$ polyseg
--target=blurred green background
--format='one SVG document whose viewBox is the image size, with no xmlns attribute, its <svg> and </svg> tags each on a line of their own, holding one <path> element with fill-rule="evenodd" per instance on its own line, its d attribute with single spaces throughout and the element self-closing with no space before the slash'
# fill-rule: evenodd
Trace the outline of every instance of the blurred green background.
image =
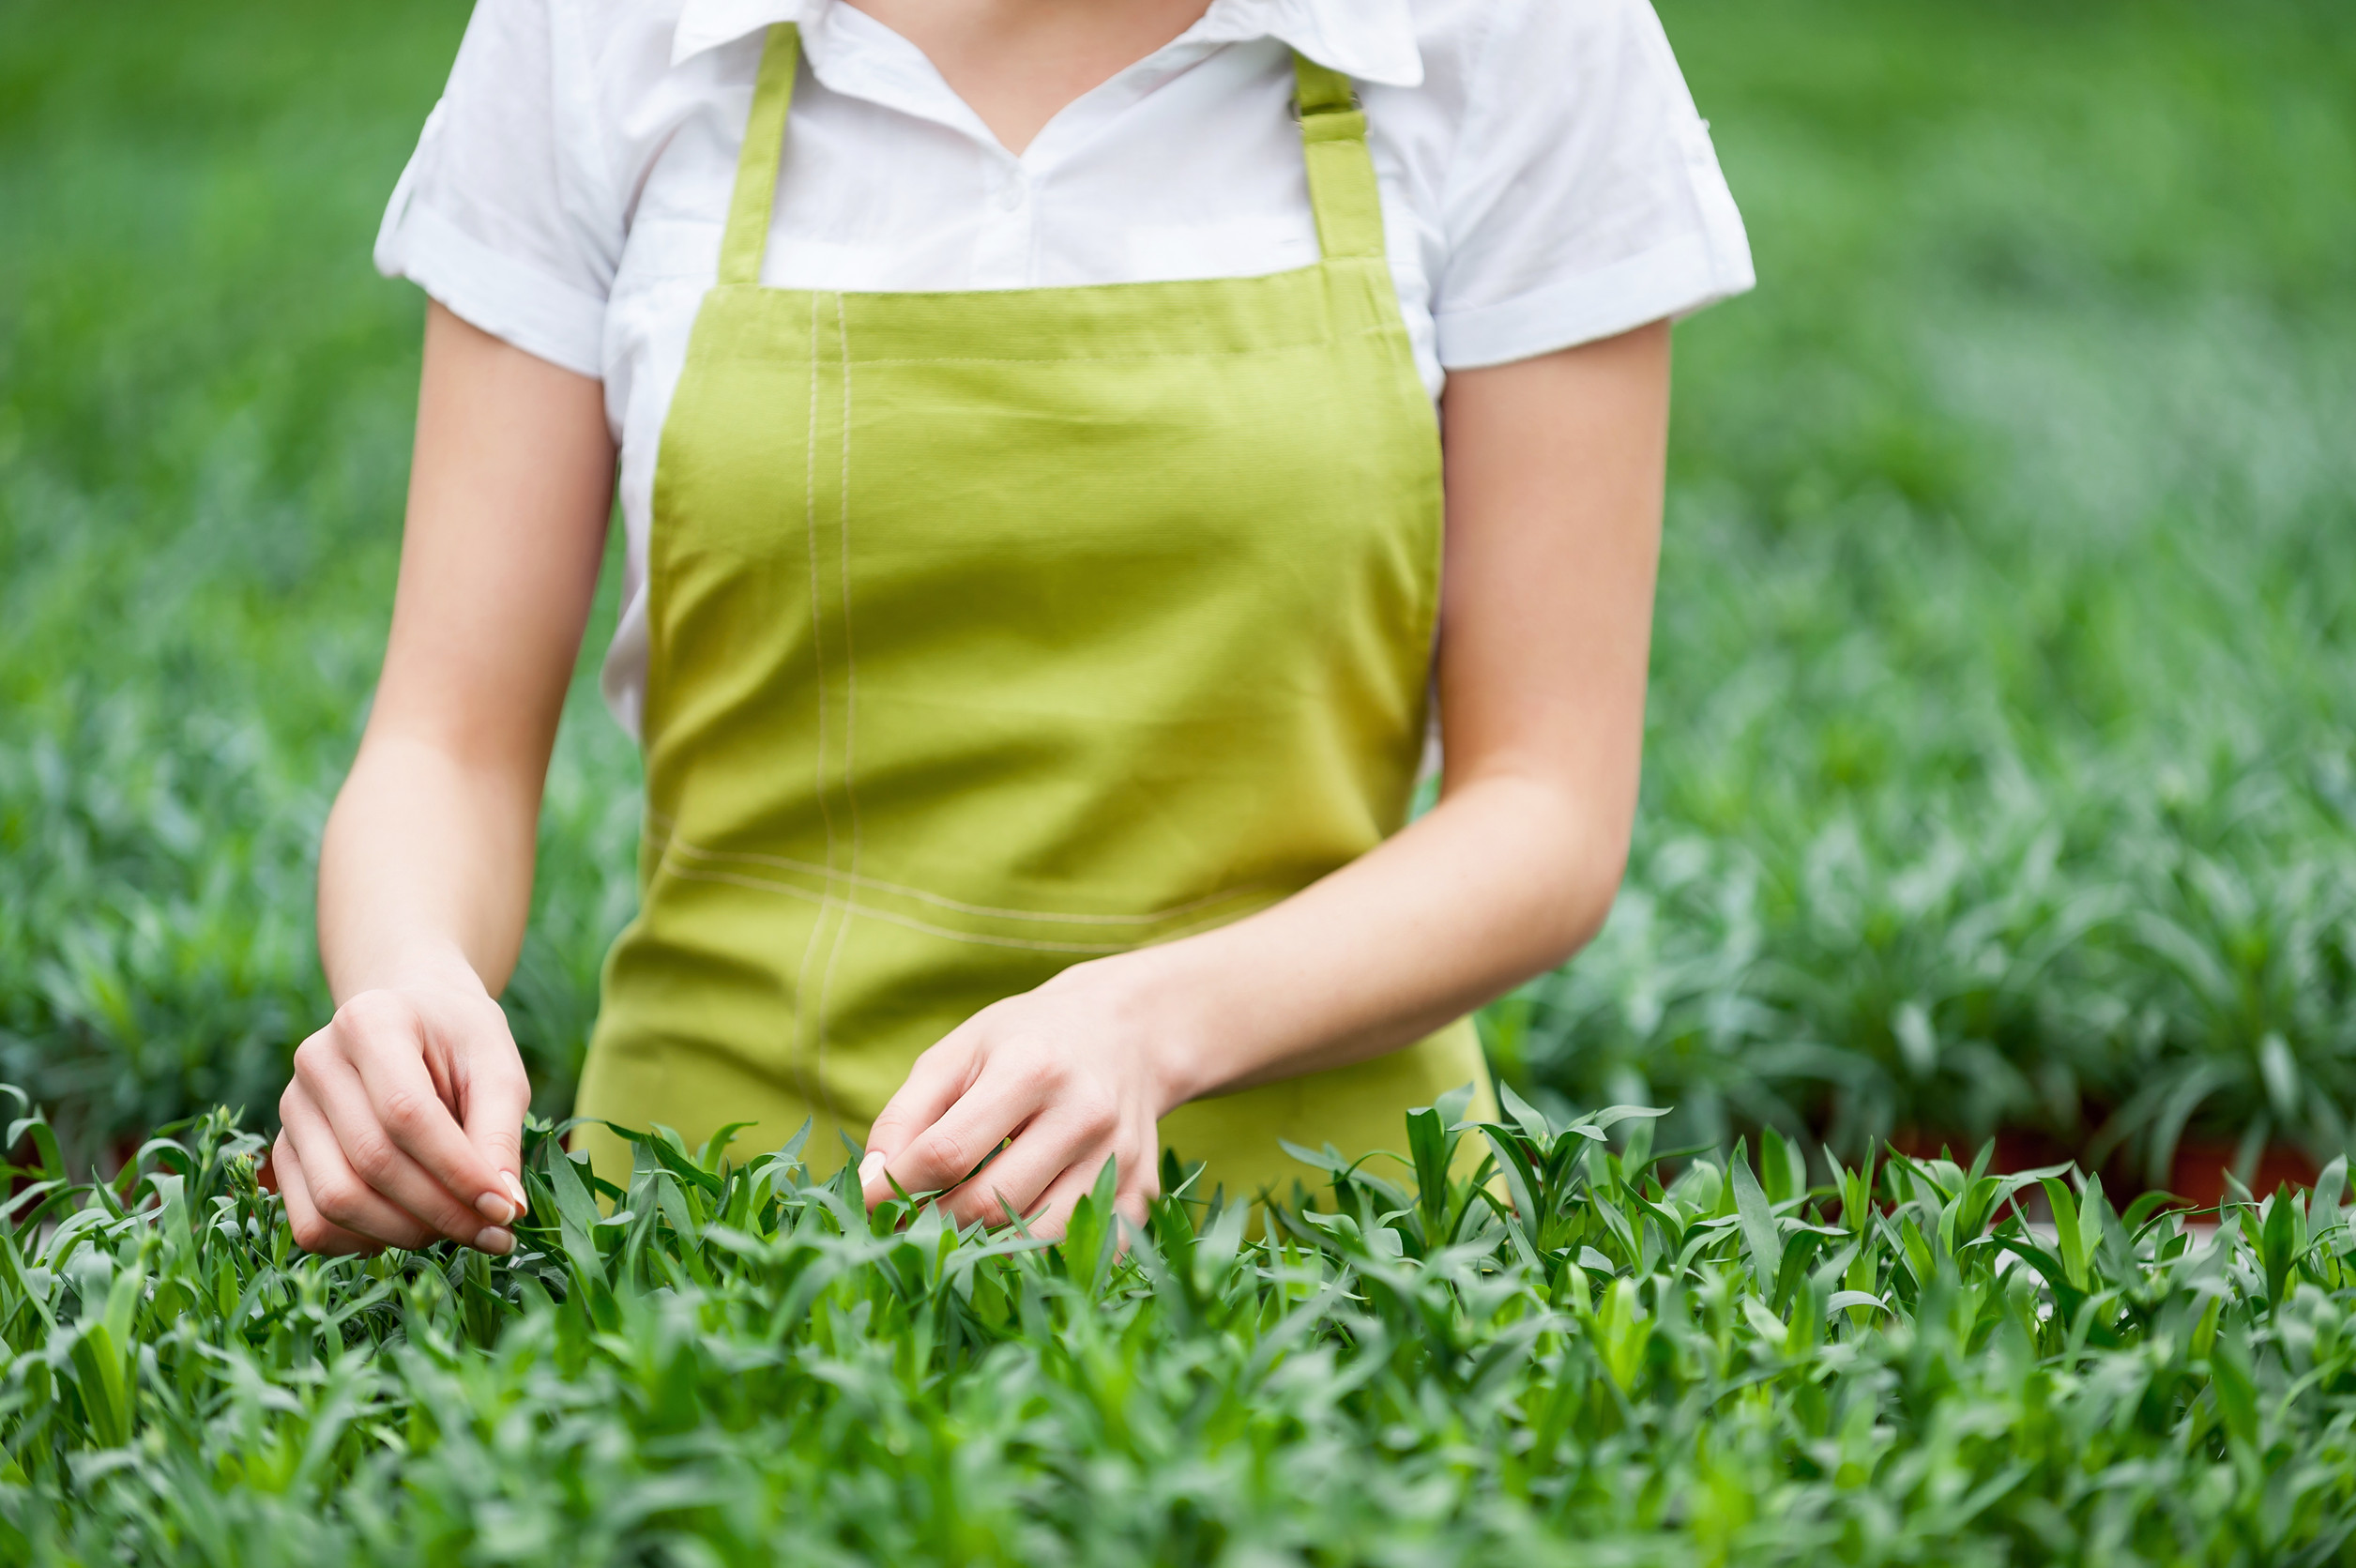
<svg viewBox="0 0 2356 1568">
<path fill-rule="evenodd" d="M 2185 1137 L 2341 1150 L 2356 1106 L 2356 19 L 2336 0 L 1925 4 L 1663 0 L 1662 8 L 1752 231 L 1762 288 L 1684 326 L 1643 814 L 1627 892 L 1597 946 L 1485 1017 L 1497 1061 L 1537 1098 L 1675 1103 L 1679 1144 L 1767 1121 L 1847 1149 L 1901 1128 L 1966 1139 L 2010 1127 L 2155 1178 Z M 0 0 L 0 1074 L 50 1102 L 83 1149 L 218 1099 L 268 1111 L 290 1047 L 328 1012 L 309 933 L 315 837 L 361 723 L 389 611 L 422 301 L 368 268 L 373 226 L 464 24 L 455 0 L 304 8 L 285 0 Z M 533 932 L 508 1003 L 550 1110 L 567 1104 L 603 946 L 631 909 L 636 757 L 598 708 L 584 667 L 551 778 Z M 612 622 L 610 573 L 591 653 Z"/>
</svg>

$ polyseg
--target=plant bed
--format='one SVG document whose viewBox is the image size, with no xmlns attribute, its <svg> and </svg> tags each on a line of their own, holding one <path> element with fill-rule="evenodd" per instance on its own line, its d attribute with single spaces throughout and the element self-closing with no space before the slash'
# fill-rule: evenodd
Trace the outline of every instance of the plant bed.
<svg viewBox="0 0 2356 1568">
<path fill-rule="evenodd" d="M 1452 1131 L 1443 1108 L 1409 1118 L 1407 1183 L 1338 1170 L 1319 1212 L 1284 1206 L 1257 1240 L 1248 1211 L 1163 1197 L 1124 1250 L 1099 1192 L 1060 1245 L 948 1226 L 934 1210 L 860 1211 L 849 1182 L 813 1183 L 793 1148 L 734 1165 L 646 1136 L 630 1190 L 602 1195 L 541 1127 L 528 1160 L 533 1215 L 509 1259 L 441 1250 L 348 1260 L 303 1256 L 252 1172 L 258 1143 L 220 1112 L 152 1141 L 106 1186 L 68 1185 L 38 1117 L 18 1124 L 45 1152 L 0 1240 L 0 1556 L 10 1561 L 896 1563 L 1926 1563 L 2346 1560 L 2356 1515 L 2356 1270 L 2338 1164 L 2320 1189 L 2225 1209 L 2206 1238 L 2146 1199 L 2117 1212 L 2095 1182 L 2049 1190 L 2066 1223 L 2041 1244 L 2014 1208 L 2023 1180 L 1904 1158 L 1803 1191 L 1789 1158 L 1692 1160 L 1666 1188 L 1632 1111 L 1553 1125 L 1512 1101 L 1507 1123 Z M 1482 1140 L 1499 1190 L 1445 1179 L 1459 1136 Z"/>
</svg>

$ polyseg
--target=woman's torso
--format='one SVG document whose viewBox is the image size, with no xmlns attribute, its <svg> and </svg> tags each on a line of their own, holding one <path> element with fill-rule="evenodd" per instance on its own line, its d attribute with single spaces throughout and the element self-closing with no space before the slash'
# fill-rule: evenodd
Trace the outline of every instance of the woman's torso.
<svg viewBox="0 0 2356 1568">
<path fill-rule="evenodd" d="M 1070 105 L 1017 160 L 1004 151 L 914 48 L 866 15 L 828 0 L 483 0 L 448 96 L 388 217 L 378 265 L 412 276 L 479 325 L 605 384 L 628 544 L 623 619 L 605 670 L 608 701 L 634 732 L 644 694 L 646 566 L 657 449 L 699 303 L 711 285 L 765 23 L 799 20 L 806 55 L 762 279 L 772 287 L 860 291 L 1007 289 L 1258 275 L 1306 265 L 1318 251 L 1289 104 L 1294 47 L 1355 79 L 1366 102 L 1393 284 L 1422 382 L 1436 396 L 1446 368 L 1520 358 L 1694 306 L 1748 283 L 1739 222 L 1649 10 L 1623 0 L 1220 0 L 1195 29 Z M 1578 157 L 1541 158 L 1548 139 L 1590 142 Z"/>
<path fill-rule="evenodd" d="M 612 951 L 577 1107 L 583 1116 L 664 1124 L 695 1140 L 733 1121 L 764 1144 L 813 1124 L 822 1151 L 859 1140 L 923 1054 L 990 1006 L 1048 983 L 1075 962 L 1175 939 L 1274 905 L 1367 852 L 1404 824 L 1426 708 L 1443 530 L 1435 415 L 1399 312 L 1363 117 L 1350 79 L 1302 59 L 1297 67 L 1300 149 L 1320 244 L 1311 266 L 1254 277 L 1004 290 L 803 291 L 761 282 L 800 51 L 785 25 L 768 39 L 722 248 L 721 282 L 704 300 L 658 456 L 647 603 L 646 809 L 640 910 Z M 1459 1024 L 1388 1056 L 1183 1106 L 1163 1119 L 1158 1142 L 1231 1195 L 1282 1189 L 1311 1172 L 1285 1149 L 1330 1144 L 1353 1157 L 1396 1142 L 1401 1113 L 1486 1079 L 1472 1031 Z M 617 1180 L 627 1151 L 589 1130 L 591 1157 Z"/>
</svg>

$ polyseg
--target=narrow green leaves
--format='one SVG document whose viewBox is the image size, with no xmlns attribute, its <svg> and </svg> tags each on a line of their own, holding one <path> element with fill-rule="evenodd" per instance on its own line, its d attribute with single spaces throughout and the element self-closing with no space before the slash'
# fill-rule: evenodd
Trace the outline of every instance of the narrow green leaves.
<svg viewBox="0 0 2356 1568">
<path fill-rule="evenodd" d="M 1410 1535 L 1438 1561 L 1886 1562 L 1891 1530 L 1920 1533 L 1957 1557 L 2001 1556 L 2023 1539 L 2163 1560 L 2193 1540 L 2215 1560 L 2262 1518 L 2270 1560 L 2316 1554 L 2356 1512 L 2356 1474 L 2331 1435 L 2356 1426 L 2356 1251 L 2333 1195 L 2279 1191 L 2205 1240 L 2153 1203 L 2114 1214 L 2097 1184 L 1894 1159 L 1882 1183 L 1852 1171 L 1812 1192 L 1791 1145 L 1766 1145 L 1767 1182 L 1748 1157 L 1665 1164 L 1627 1109 L 1563 1121 L 1513 1102 L 1482 1134 L 1483 1169 L 1462 1169 L 1460 1104 L 1420 1113 L 1402 1129 L 1421 1184 L 1406 1192 L 1337 1157 L 1315 1209 L 1157 1200 L 1141 1232 L 1117 1219 L 1109 1166 L 1059 1241 L 952 1225 L 937 1208 L 897 1201 L 870 1214 L 841 1179 L 814 1182 L 794 1151 L 738 1164 L 647 1134 L 616 1211 L 546 1129 L 534 1129 L 526 1165 L 535 1209 L 509 1259 L 454 1250 L 327 1260 L 292 1250 L 276 1202 L 248 1180 L 251 1148 L 222 1119 L 150 1147 L 108 1190 L 59 1188 L 56 1221 L 30 1252 L 0 1236 L 0 1557 L 35 1539 L 69 1542 L 80 1558 L 174 1559 L 194 1538 L 222 1565 L 432 1560 L 777 1561 L 823 1537 L 854 1560 L 1203 1560 L 1206 1540 L 1286 1539 L 1332 1560 L 1369 1560 Z M 2034 1177 L 2058 1218 L 2050 1245 L 2006 1201 Z"/>
</svg>

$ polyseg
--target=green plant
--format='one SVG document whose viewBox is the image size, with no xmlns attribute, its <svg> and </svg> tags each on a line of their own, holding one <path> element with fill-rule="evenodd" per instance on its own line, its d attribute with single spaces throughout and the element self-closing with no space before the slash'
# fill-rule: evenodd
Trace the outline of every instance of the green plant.
<svg viewBox="0 0 2356 1568">
<path fill-rule="evenodd" d="M 509 1259 L 444 1250 L 340 1260 L 302 1256 L 251 1171 L 256 1143 L 218 1112 L 153 1141 L 111 1182 L 69 1186 L 38 1115 L 18 1119 L 10 1136 L 32 1150 L 0 1242 L 0 1558 L 38 1561 L 1350 1563 L 1446 1562 L 2235 1563 L 2349 1561 L 2356 1504 L 2356 1256 L 2340 1165 L 2319 1189 L 2228 1205 L 2213 1236 L 2146 1199 L 2119 1213 L 2094 1183 L 1895 1159 L 1810 1190 L 1799 1150 L 1770 1132 L 1758 1159 L 1692 1158 L 1671 1180 L 1645 1112 L 1620 1108 L 1564 1126 L 1511 1099 L 1504 1122 L 1462 1129 L 1445 1105 L 1408 1119 L 1408 1160 L 1332 1166 L 1321 1203 L 1255 1210 L 1190 1192 L 1160 1199 L 1144 1232 L 1119 1232 L 1102 1190 L 1058 1245 L 944 1224 L 935 1210 L 894 1202 L 864 1214 L 848 1180 L 813 1181 L 796 1146 L 739 1163 L 643 1134 L 629 1190 L 603 1194 L 540 1128 L 528 1166 L 533 1216 Z M 1460 1137 L 1490 1151 L 1481 1182 L 1445 1180 Z M 2017 1207 L 2033 1191 L 2058 1222 L 2036 1231 Z"/>
</svg>

